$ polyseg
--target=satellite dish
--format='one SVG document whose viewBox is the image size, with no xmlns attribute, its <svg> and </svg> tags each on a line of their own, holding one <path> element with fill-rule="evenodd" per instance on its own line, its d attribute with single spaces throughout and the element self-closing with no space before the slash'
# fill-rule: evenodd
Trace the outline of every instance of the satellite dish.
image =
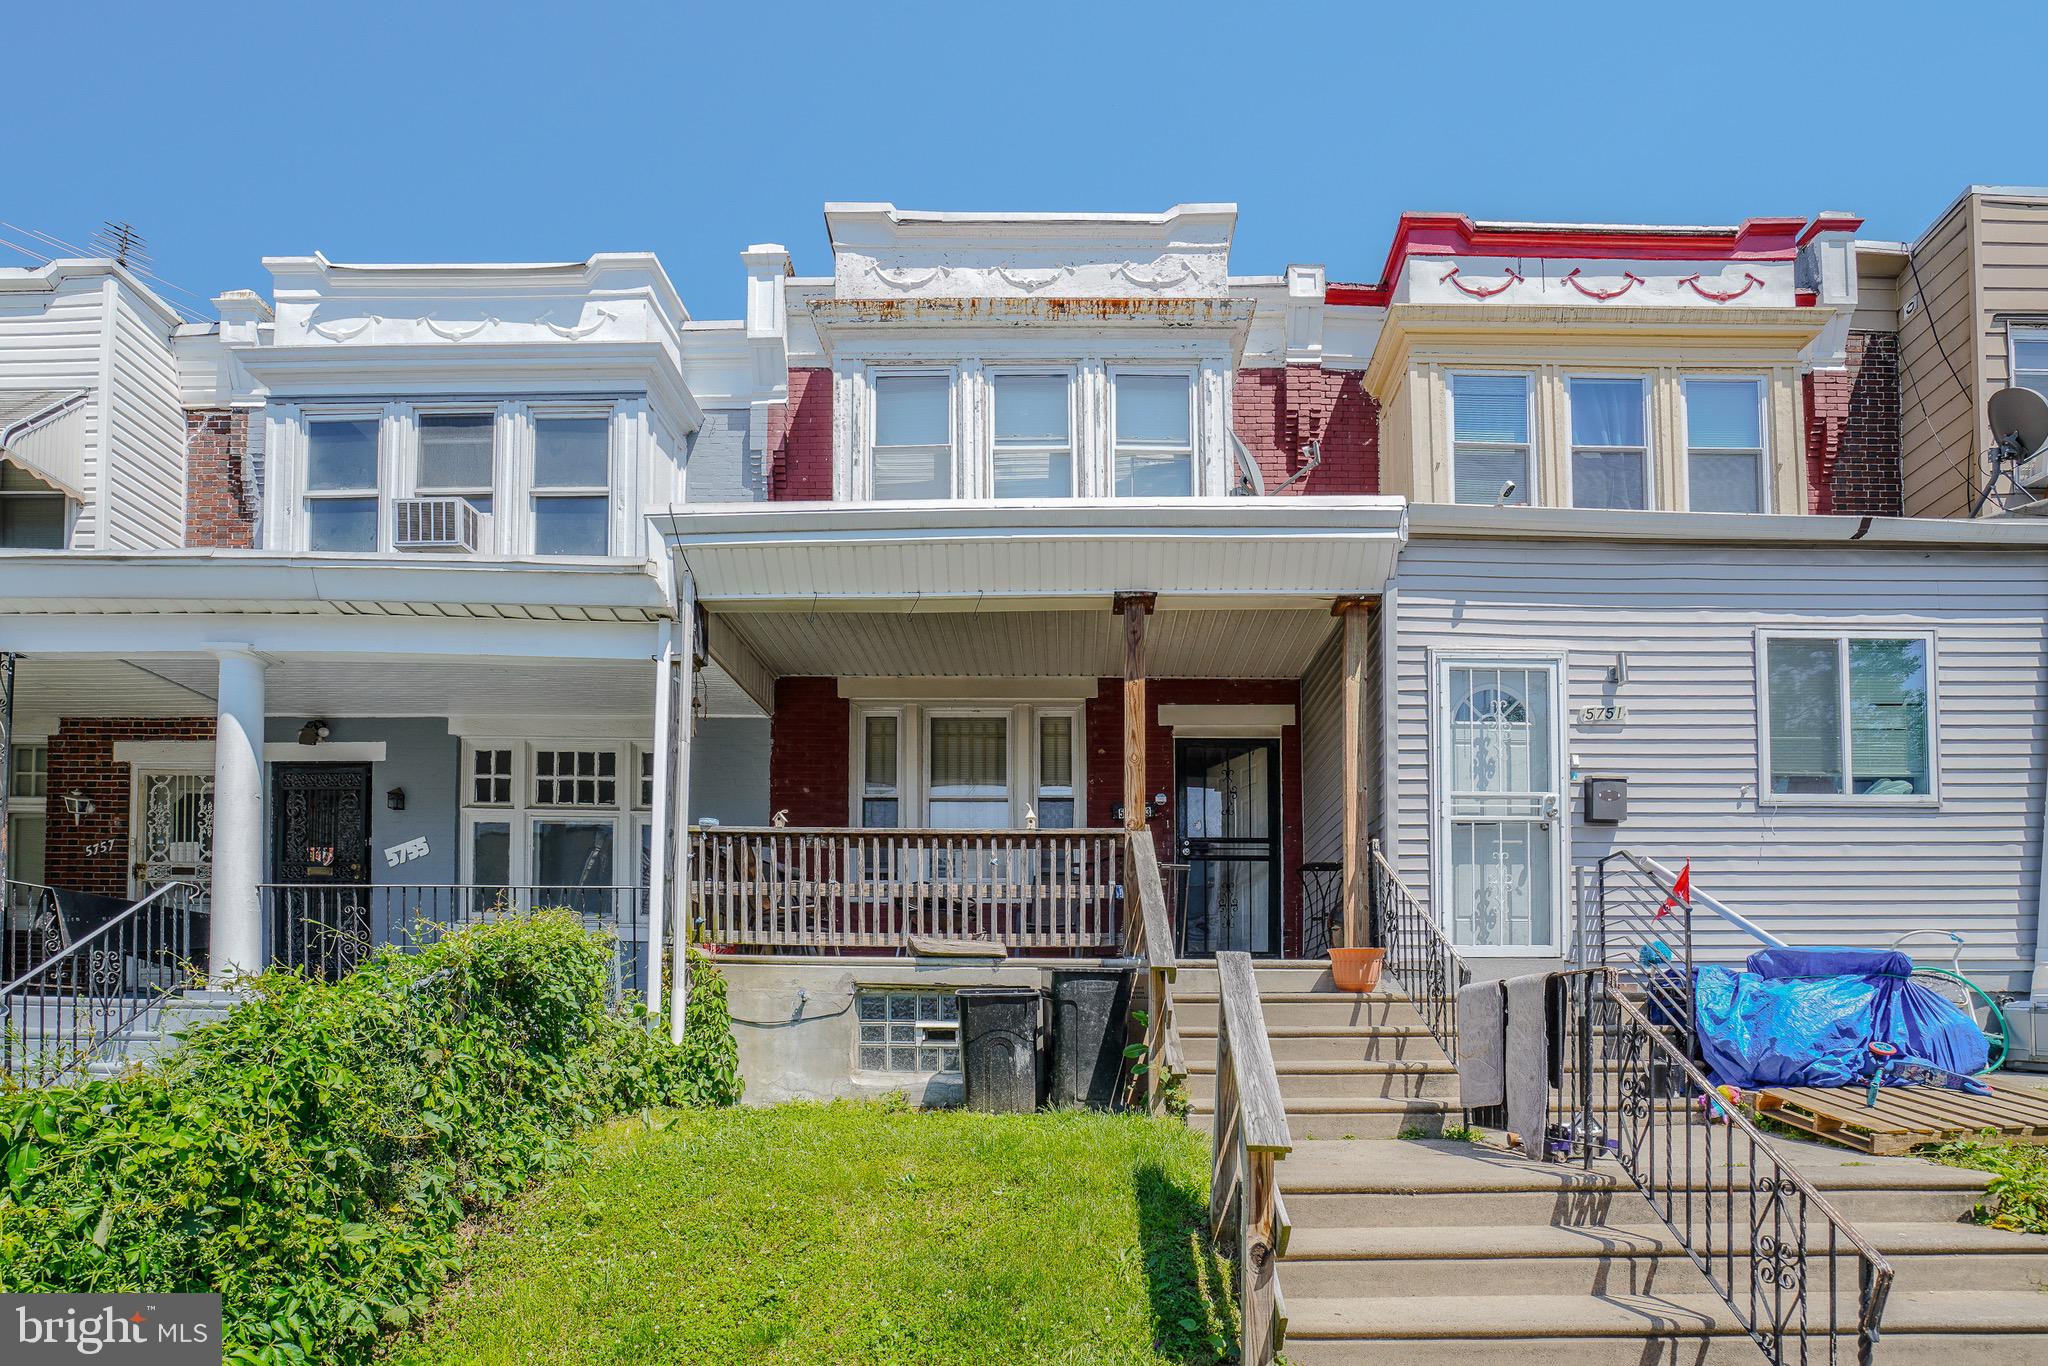
<svg viewBox="0 0 2048 1366">
<path fill-rule="evenodd" d="M 1987 404 L 1991 432 L 2009 459 L 2023 459 L 2034 454 L 2048 444 L 2048 398 L 2033 389 L 2009 386 L 1993 394 Z"/>
</svg>

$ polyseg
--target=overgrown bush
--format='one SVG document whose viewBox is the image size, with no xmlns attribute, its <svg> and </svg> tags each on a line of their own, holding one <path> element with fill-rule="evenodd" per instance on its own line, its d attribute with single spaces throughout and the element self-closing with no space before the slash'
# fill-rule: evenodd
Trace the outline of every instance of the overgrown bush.
<svg viewBox="0 0 2048 1366">
<path fill-rule="evenodd" d="M 0 1288 L 10 1292 L 221 1291 L 229 1361 L 274 1363 L 362 1361 L 373 1354 L 381 1331 L 407 1324 L 451 1270 L 461 1221 L 572 1158 L 575 1130 L 605 1115 L 655 1105 L 729 1105 L 740 1092 L 722 982 L 700 958 L 684 1047 L 676 1048 L 638 1012 L 605 1009 L 610 943 L 564 911 L 456 930 L 413 956 L 387 950 L 335 985 L 277 972 L 254 980 L 252 996 L 222 1021 L 197 1028 L 161 1066 L 113 1080 L 0 1096 Z"/>
</svg>

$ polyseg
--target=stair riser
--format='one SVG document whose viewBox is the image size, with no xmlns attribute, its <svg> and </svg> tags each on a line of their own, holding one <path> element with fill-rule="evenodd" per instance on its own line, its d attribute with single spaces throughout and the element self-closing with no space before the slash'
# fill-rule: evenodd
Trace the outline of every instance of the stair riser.
<svg viewBox="0 0 2048 1366">
<path fill-rule="evenodd" d="M 1288 992 L 1335 991 L 1334 981 L 1327 967 L 1305 965 L 1284 967 L 1262 966 L 1255 967 L 1255 975 L 1262 992 Z M 1183 966 L 1178 969 L 1174 984 L 1176 990 L 1214 995 L 1220 987 L 1216 968 Z"/>
<path fill-rule="evenodd" d="M 1402 1061 L 1444 1062 L 1444 1055 L 1433 1039 L 1427 1036 L 1388 1035 L 1366 1036 L 1353 1035 L 1293 1036 L 1281 1035 L 1269 1037 L 1269 1046 L 1276 1063 L 1284 1069 L 1288 1063 L 1303 1061 Z M 1214 1062 L 1217 1052 L 1215 1035 L 1190 1036 L 1183 1034 L 1183 1053 L 1190 1062 Z"/>
<path fill-rule="evenodd" d="M 1489 1295 L 1692 1294 L 1704 1291 L 1700 1271 L 1681 1251 L 1656 1255 L 1465 1258 L 1321 1259 L 1283 1261 L 1279 1279 L 1288 1296 L 1342 1298 L 1441 1294 L 1446 1285 L 1484 1285 Z M 1894 1291 L 2039 1290 L 2048 1286 L 2048 1255 L 2017 1253 L 2006 1255 L 1968 1253 L 1891 1257 L 1896 1273 Z M 1853 1265 L 1845 1259 L 1837 1265 L 1837 1292 L 1843 1307 L 1853 1319 L 1856 1292 Z M 1747 1286 L 1752 1264 L 1748 1257 L 1735 1259 L 1733 1283 Z M 1715 1276 L 1730 1281 L 1727 1260 L 1714 1258 Z M 1817 1258 L 1810 1273 L 1817 1279 L 1826 1273 Z"/>
<path fill-rule="evenodd" d="M 1289 1338 L 1284 1349 L 1288 1360 L 1298 1366 L 1445 1366 L 1449 1363 L 1512 1363 L 1516 1366 L 1724 1366 L 1727 1362 L 1752 1366 L 1764 1357 L 1748 1336 L 1723 1336 L 1708 1338 L 1561 1338 L 1479 1339 L 1441 1338 L 1404 1341 L 1372 1341 Z M 1969 1366 L 2035 1366 L 2048 1356 L 2048 1335 L 1909 1333 L 1886 1331 L 1876 1358 L 1887 1366 L 1953 1366 L 1966 1359 Z M 1826 1361 L 1826 1343 L 1813 1340 L 1808 1349 L 1812 1359 Z M 1841 1345 L 1841 1360 L 1855 1360 L 1855 1344 L 1852 1338 Z"/>
<path fill-rule="evenodd" d="M 1261 1010 L 1267 1026 L 1313 1026 L 1328 1028 L 1392 1025 L 1423 1027 L 1423 1020 L 1412 1004 L 1399 1000 L 1332 995 L 1326 999 L 1306 1000 L 1261 1001 Z M 1217 1017 L 1217 1005 L 1213 1002 L 1182 1003 L 1176 999 L 1176 1016 L 1183 1025 L 1198 1021 L 1210 1025 Z"/>
<path fill-rule="evenodd" d="M 1279 1077 L 1283 1105 L 1297 1099 L 1353 1098 L 1357 1097 L 1455 1099 L 1457 1086 L 1455 1076 L 1438 1073 L 1401 1074 L 1364 1072 L 1327 1074 L 1282 1073 Z M 1217 1083 L 1214 1073 L 1191 1073 L 1186 1080 L 1191 1097 L 1200 1102 L 1213 1101 Z"/>
<path fill-rule="evenodd" d="M 1434 1137 L 1440 1135 L 1445 1127 L 1457 1123 L 1457 1113 L 1419 1111 L 1410 1114 L 1371 1112 L 1356 1113 L 1290 1114 L 1288 1122 L 1291 1135 L 1295 1140 L 1316 1139 L 1392 1139 L 1408 1136 Z"/>
<path fill-rule="evenodd" d="M 1636 1191 L 1502 1191 L 1418 1193 L 1366 1192 L 1324 1193 L 1288 1189 L 1284 1161 L 1278 1171 L 1290 1216 L 1296 1226 L 1322 1228 L 1500 1226 L 1582 1227 L 1595 1224 L 1646 1225 L 1656 1221 Z M 1970 1192 L 1946 1190 L 1826 1191 L 1827 1198 L 1850 1221 L 1958 1223 L 1977 1199 Z M 1727 1225 L 1724 1205 L 1717 1198 L 1713 1215 L 1717 1230 Z M 1746 1200 L 1737 1199 L 1735 1223 L 1740 1228 L 1748 1215 Z M 1694 1206 L 1695 1227 L 1705 1227 L 1704 1205 Z"/>
</svg>

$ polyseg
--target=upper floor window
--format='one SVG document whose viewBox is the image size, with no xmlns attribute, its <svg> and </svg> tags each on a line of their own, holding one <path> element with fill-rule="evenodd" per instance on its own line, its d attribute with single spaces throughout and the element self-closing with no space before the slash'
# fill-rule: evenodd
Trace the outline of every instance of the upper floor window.
<svg viewBox="0 0 2048 1366">
<path fill-rule="evenodd" d="M 9 461 L 0 461 L 0 549 L 62 549 L 65 545 L 68 510 L 66 497 Z"/>
<path fill-rule="evenodd" d="M 415 490 L 420 496 L 461 496 L 481 513 L 490 515 L 495 481 L 495 416 L 488 414 L 422 414 L 419 418 L 419 460 Z"/>
<path fill-rule="evenodd" d="M 1572 378 L 1568 382 L 1572 442 L 1571 457 L 1572 502 L 1580 508 L 1643 509 L 1648 507 L 1648 454 L 1645 418 L 1645 385 L 1640 379 Z"/>
<path fill-rule="evenodd" d="M 1048 498 L 1072 496 L 1074 489 L 1074 467 L 1069 378 L 1066 374 L 997 374 L 992 381 L 994 404 L 993 493 L 996 498 Z"/>
<path fill-rule="evenodd" d="M 1186 374 L 1119 372 L 1114 377 L 1114 489 L 1118 497 L 1188 496 L 1194 492 L 1193 451 L 1191 432 L 1192 383 Z"/>
<path fill-rule="evenodd" d="M 533 553 L 540 555 L 604 555 L 609 552 L 610 423 L 606 417 L 544 417 L 536 419 L 532 478 Z"/>
<path fill-rule="evenodd" d="M 1762 383 L 1753 379 L 1687 379 L 1684 384 L 1687 454 L 1688 508 L 1698 511 L 1764 512 L 1764 449 L 1762 435 Z"/>
<path fill-rule="evenodd" d="M 2010 335 L 2012 383 L 2048 395 L 2048 329 L 2025 329 L 2013 328 Z"/>
<path fill-rule="evenodd" d="M 1801 634 L 1764 636 L 1765 771 L 1773 798 L 1929 799 L 1933 794 L 1930 636 L 1892 638 Z"/>
<path fill-rule="evenodd" d="M 379 481 L 379 422 L 376 418 L 317 419 L 308 423 L 305 486 L 306 547 L 311 551 L 374 552 L 379 548 L 380 524 Z"/>
<path fill-rule="evenodd" d="M 1532 501 L 1532 447 L 1530 437 L 1530 377 L 1517 374 L 1456 374 L 1450 377 L 1453 439 L 1452 480 L 1456 503 L 1525 505 Z"/>
<path fill-rule="evenodd" d="M 952 496 L 953 446 L 951 416 L 951 376 L 948 371 L 911 374 L 884 374 L 875 378 L 875 433 L 871 497 L 882 500 L 946 498 Z"/>
</svg>

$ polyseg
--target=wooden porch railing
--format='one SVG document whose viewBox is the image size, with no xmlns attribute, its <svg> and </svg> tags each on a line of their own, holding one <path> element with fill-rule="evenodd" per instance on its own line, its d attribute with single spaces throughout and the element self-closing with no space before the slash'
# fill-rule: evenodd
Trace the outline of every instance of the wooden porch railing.
<svg viewBox="0 0 2048 1366">
<path fill-rule="evenodd" d="M 1276 1277 L 1276 1264 L 1287 1248 L 1289 1225 L 1277 1180 L 1275 1165 L 1291 1151 L 1292 1143 L 1250 956 L 1241 952 L 1218 953 L 1219 1020 L 1210 1213 L 1212 1238 L 1234 1261 L 1242 1334 L 1240 1360 L 1250 1366 L 1272 1363 L 1285 1338 L 1286 1316 Z"/>
<path fill-rule="evenodd" d="M 1146 1049 L 1147 1110 L 1157 1115 L 1163 1107 L 1167 1077 L 1184 1078 L 1187 1072 L 1172 998 L 1177 962 L 1173 925 L 1150 831 L 1128 834 L 1126 903 L 1135 903 L 1135 913 L 1126 916 L 1125 954 L 1138 960 L 1147 977 L 1147 1017 L 1143 1041 Z"/>
<path fill-rule="evenodd" d="M 1112 952 L 1123 943 L 1127 833 L 1119 829 L 996 831 L 704 827 L 692 828 L 688 896 L 705 942 L 732 947 L 770 949 L 866 948 L 901 949 L 915 936 L 985 941 L 1009 948 Z"/>
</svg>

